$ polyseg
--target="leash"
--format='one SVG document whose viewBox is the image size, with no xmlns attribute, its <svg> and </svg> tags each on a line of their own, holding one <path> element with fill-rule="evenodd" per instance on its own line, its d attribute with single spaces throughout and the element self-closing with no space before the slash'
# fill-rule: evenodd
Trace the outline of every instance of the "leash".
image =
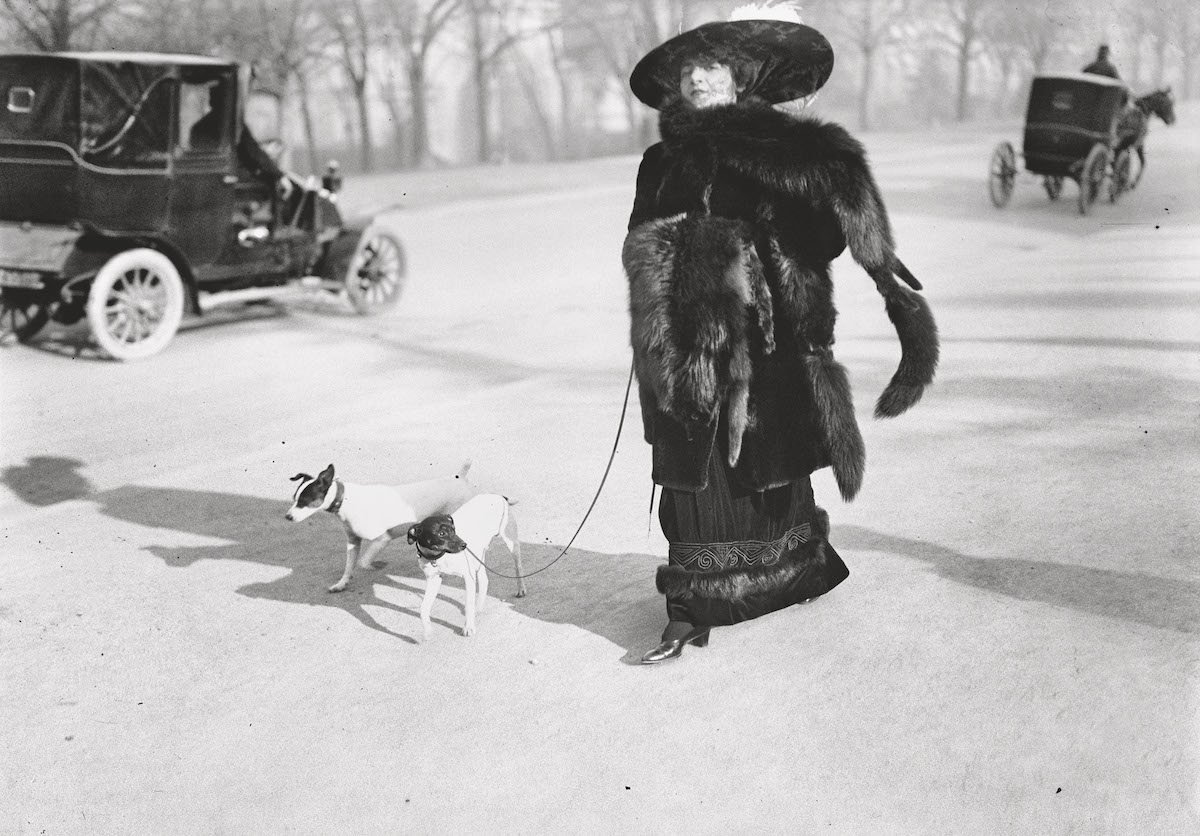
<svg viewBox="0 0 1200 836">
<path fill-rule="evenodd" d="M 555 558 L 543 567 L 520 576 L 512 576 L 497 572 L 490 567 L 467 546 L 466 551 L 473 558 L 491 574 L 507 579 L 520 580 L 540 573 L 548 569 L 564 556 L 571 547 L 587 521 L 596 504 L 608 477 L 617 451 L 626 416 L 635 368 L 631 362 L 630 370 L 615 438 L 610 455 L 599 485 L 593 498 L 579 525 L 567 544 Z"/>
</svg>

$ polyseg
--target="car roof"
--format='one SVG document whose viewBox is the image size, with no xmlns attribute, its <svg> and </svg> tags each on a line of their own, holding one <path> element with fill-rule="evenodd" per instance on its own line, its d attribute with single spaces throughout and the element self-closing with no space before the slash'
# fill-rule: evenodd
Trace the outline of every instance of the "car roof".
<svg viewBox="0 0 1200 836">
<path fill-rule="evenodd" d="M 72 51 L 41 53 L 5 53 L 3 57 L 27 57 L 58 58 L 99 63 L 134 63 L 161 66 L 166 65 L 219 67 L 234 67 L 237 63 L 203 55 L 125 51 L 98 51 Z"/>
</svg>

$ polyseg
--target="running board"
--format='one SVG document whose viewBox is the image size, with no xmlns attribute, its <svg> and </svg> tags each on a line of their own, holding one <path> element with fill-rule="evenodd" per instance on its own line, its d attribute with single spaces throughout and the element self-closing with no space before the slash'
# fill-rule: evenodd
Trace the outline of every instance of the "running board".
<svg viewBox="0 0 1200 836">
<path fill-rule="evenodd" d="M 297 291 L 325 291 L 336 293 L 342 290 L 341 283 L 329 281 L 316 276 L 306 276 L 286 284 L 270 287 L 256 287 L 233 290 L 210 292 L 200 291 L 198 295 L 199 306 L 201 314 L 219 307 L 272 300 L 296 295 Z"/>
</svg>

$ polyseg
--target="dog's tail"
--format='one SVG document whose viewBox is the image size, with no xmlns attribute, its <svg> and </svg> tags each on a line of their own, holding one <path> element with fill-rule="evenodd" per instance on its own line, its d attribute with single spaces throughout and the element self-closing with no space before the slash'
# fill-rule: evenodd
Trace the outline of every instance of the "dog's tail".
<svg viewBox="0 0 1200 836">
<path fill-rule="evenodd" d="M 455 477 L 459 479 L 465 479 L 467 476 L 472 464 L 472 461 L 468 459 L 463 463 Z"/>
</svg>

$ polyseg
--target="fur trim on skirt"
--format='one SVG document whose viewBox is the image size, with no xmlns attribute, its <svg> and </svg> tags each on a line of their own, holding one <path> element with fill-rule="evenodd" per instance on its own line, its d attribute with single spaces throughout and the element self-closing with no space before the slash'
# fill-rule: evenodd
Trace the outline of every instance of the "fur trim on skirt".
<svg viewBox="0 0 1200 836">
<path fill-rule="evenodd" d="M 668 620 L 702 626 L 730 626 L 827 593 L 849 575 L 848 569 L 828 541 L 828 515 L 815 505 L 808 478 L 767 491 L 753 492 L 739 488 L 722 456 L 711 457 L 708 487 L 693 493 L 664 487 L 659 509 L 660 522 L 670 544 L 668 564 L 657 569 L 656 586 L 666 599 Z"/>
</svg>

